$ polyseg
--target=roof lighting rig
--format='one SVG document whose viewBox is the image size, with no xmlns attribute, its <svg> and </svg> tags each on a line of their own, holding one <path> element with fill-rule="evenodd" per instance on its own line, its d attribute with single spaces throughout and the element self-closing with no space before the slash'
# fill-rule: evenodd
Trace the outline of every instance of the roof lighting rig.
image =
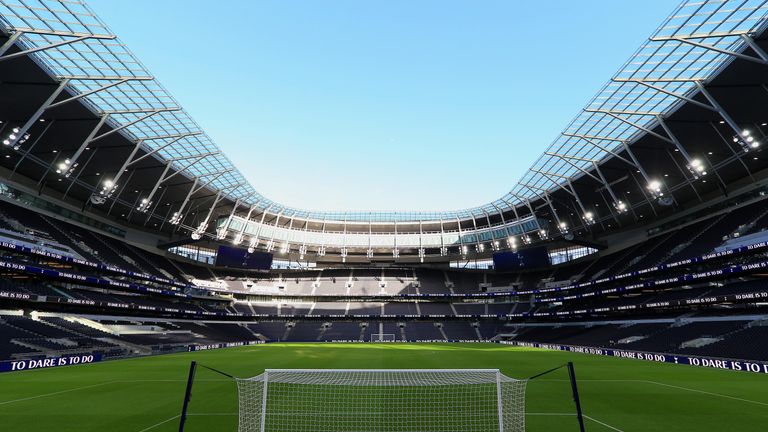
<svg viewBox="0 0 768 432">
<path fill-rule="evenodd" d="M 244 235 L 242 232 L 238 232 L 234 237 L 232 240 L 232 244 L 234 245 L 238 245 L 242 243 L 244 240 Z"/>
<path fill-rule="evenodd" d="M 178 225 L 181 221 L 182 220 L 184 215 L 179 211 L 175 211 L 172 215 L 169 221 L 170 225 Z"/>
<path fill-rule="evenodd" d="M 596 216 L 594 212 L 590 211 L 585 211 L 582 217 L 583 222 L 587 226 L 594 225 L 596 221 Z"/>
<path fill-rule="evenodd" d="M 198 226 L 191 234 L 191 238 L 194 240 L 200 240 L 205 233 L 209 223 L 208 219 L 203 220 Z"/>
<path fill-rule="evenodd" d="M 255 250 L 259 243 L 259 241 L 257 237 L 253 237 L 249 242 L 249 245 L 247 249 L 248 251 L 248 253 L 253 253 Z"/>
<path fill-rule="evenodd" d="M 701 159 L 693 158 L 686 167 L 692 176 L 694 180 L 696 180 L 703 176 L 707 175 L 707 171 L 705 166 Z"/>
<path fill-rule="evenodd" d="M 27 141 L 30 137 L 30 133 L 21 133 L 21 129 L 18 127 L 14 127 L 8 135 L 4 137 L 2 142 L 4 146 L 8 147 L 12 147 L 14 150 L 18 150 L 23 143 Z"/>
<path fill-rule="evenodd" d="M 655 200 L 661 199 L 664 195 L 663 189 L 664 185 L 661 181 L 656 179 L 652 179 L 647 183 L 646 189 L 651 197 Z"/>
<path fill-rule="evenodd" d="M 92 204 L 99 205 L 104 204 L 108 198 L 111 198 L 116 191 L 118 186 L 113 180 L 109 179 L 105 179 L 102 183 L 101 188 L 97 193 L 94 192 L 90 197 L 90 201 Z"/>
<path fill-rule="evenodd" d="M 744 129 L 741 133 L 733 136 L 733 142 L 740 146 L 745 153 L 758 149 L 761 145 L 760 141 L 755 138 L 750 130 Z"/>
<path fill-rule="evenodd" d="M 147 212 L 153 203 L 152 201 L 147 198 L 143 198 L 139 201 L 139 205 L 136 208 L 138 212 L 145 213 Z"/>
<path fill-rule="evenodd" d="M 70 177 L 74 172 L 74 171 L 79 164 L 76 162 L 73 163 L 69 158 L 65 159 L 57 165 L 56 173 L 62 175 L 66 178 Z"/>
<path fill-rule="evenodd" d="M 622 214 L 627 212 L 628 211 L 628 207 L 626 203 L 622 200 L 618 200 L 613 203 L 613 206 L 617 213 Z"/>
</svg>

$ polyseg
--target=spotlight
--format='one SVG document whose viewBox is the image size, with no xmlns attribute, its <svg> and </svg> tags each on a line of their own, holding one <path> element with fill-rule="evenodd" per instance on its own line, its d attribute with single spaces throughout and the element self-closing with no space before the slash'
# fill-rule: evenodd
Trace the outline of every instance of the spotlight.
<svg viewBox="0 0 768 432">
<path fill-rule="evenodd" d="M 661 198 L 664 194 L 662 190 L 663 184 L 658 180 L 649 180 L 647 187 L 646 188 L 654 200 L 655 199 Z"/>
<path fill-rule="evenodd" d="M 199 225 L 192 234 L 191 237 L 194 240 L 200 240 L 204 234 L 208 226 L 208 221 L 207 219 L 202 222 Z"/>
<path fill-rule="evenodd" d="M 522 236 L 522 242 L 526 245 L 530 245 L 533 241 L 531 237 L 528 235 L 526 234 Z"/>
<path fill-rule="evenodd" d="M 561 221 L 558 225 L 558 229 L 561 234 L 567 234 L 569 231 L 568 225 L 565 222 Z"/>
<path fill-rule="evenodd" d="M 758 148 L 761 144 L 753 135 L 752 137 L 751 130 L 745 129 L 739 134 L 733 136 L 733 142 L 739 145 L 745 153 Z"/>
<path fill-rule="evenodd" d="M 628 207 L 626 203 L 625 204 L 622 200 L 618 200 L 612 204 L 617 213 L 624 213 L 628 211 Z"/>
<path fill-rule="evenodd" d="M 693 158 L 690 162 L 686 167 L 691 174 L 693 179 L 697 179 L 707 174 L 706 168 L 703 162 L 697 158 Z"/>
<path fill-rule="evenodd" d="M 253 253 L 253 252 L 258 245 L 259 243 L 259 241 L 257 237 L 253 237 L 249 242 L 248 251 L 249 253 Z"/>
<path fill-rule="evenodd" d="M 515 250 L 517 249 L 517 241 L 515 237 L 512 236 L 507 239 L 507 243 L 510 249 Z"/>
<path fill-rule="evenodd" d="M 65 159 L 57 165 L 56 173 L 62 175 L 67 178 L 73 173 L 75 169 L 78 165 L 78 163 L 73 163 L 69 158 Z"/>
<path fill-rule="evenodd" d="M 299 260 L 303 260 L 307 252 L 307 246 L 304 244 L 302 244 L 299 248 Z"/>
<path fill-rule="evenodd" d="M 538 232 L 538 234 L 542 241 L 548 239 L 548 231 L 544 229 L 540 229 Z"/>
<path fill-rule="evenodd" d="M 102 187 L 98 194 L 95 193 L 91 195 L 91 202 L 98 205 L 102 204 L 107 201 L 105 200 L 111 197 L 116 190 L 118 186 L 113 181 L 109 179 L 105 179 L 102 183 Z"/>
<path fill-rule="evenodd" d="M 244 239 L 244 236 L 242 232 L 238 232 L 233 239 L 232 242 L 233 245 L 237 245 L 241 244 Z"/>
<path fill-rule="evenodd" d="M 148 198 L 144 198 L 142 199 L 141 199 L 139 204 L 137 207 L 137 211 L 141 212 L 142 213 L 146 213 L 151 205 L 152 205 L 152 200 L 151 202 Z"/>
<path fill-rule="evenodd" d="M 593 225 L 595 222 L 595 216 L 594 212 L 590 211 L 586 211 L 583 215 L 583 220 L 586 226 L 587 225 Z"/>
<path fill-rule="evenodd" d="M 226 238 L 228 231 L 226 225 L 224 226 L 222 226 L 217 229 L 217 234 L 216 236 L 217 240 L 222 240 Z"/>
<path fill-rule="evenodd" d="M 183 217 L 183 215 L 181 212 L 177 211 L 178 212 L 174 212 L 169 222 L 173 225 L 178 225 Z"/>
</svg>

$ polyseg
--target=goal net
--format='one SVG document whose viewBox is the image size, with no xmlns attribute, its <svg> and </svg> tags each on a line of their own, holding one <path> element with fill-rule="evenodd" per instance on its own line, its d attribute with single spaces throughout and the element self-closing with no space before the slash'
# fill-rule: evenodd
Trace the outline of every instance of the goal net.
<svg viewBox="0 0 768 432">
<path fill-rule="evenodd" d="M 239 421 L 238 432 L 380 432 L 523 432 L 525 428 L 525 389 L 527 380 L 517 380 L 506 376 L 495 369 L 437 370 L 286 370 L 267 369 L 263 374 L 251 378 L 237 379 L 239 402 Z"/>
<path fill-rule="evenodd" d="M 394 334 L 374 333 L 372 334 L 371 335 L 371 342 L 393 342 L 396 340 Z"/>
</svg>

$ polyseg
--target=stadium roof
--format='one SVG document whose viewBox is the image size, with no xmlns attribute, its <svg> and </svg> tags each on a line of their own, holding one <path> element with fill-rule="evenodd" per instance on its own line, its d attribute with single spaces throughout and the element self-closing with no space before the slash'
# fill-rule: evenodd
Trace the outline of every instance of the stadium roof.
<svg viewBox="0 0 768 432">
<path fill-rule="evenodd" d="M 468 219 L 503 212 L 559 190 L 573 189 L 569 182 L 593 169 L 596 163 L 618 156 L 624 146 L 658 126 L 660 119 L 686 102 L 692 103 L 701 82 L 706 82 L 746 47 L 753 44 L 749 36 L 762 30 L 768 10 L 768 1 L 748 0 L 684 1 L 664 22 L 563 130 L 556 140 L 544 148 L 542 154 L 506 195 L 483 206 L 455 211 L 433 212 L 318 212 L 287 207 L 261 196 L 207 134 L 86 4 L 80 1 L 22 0 L 0 1 L 0 24 L 11 37 L 0 49 L 0 55 L 14 44 L 25 47 L 27 52 L 4 55 L 3 59 L 29 54 L 54 77 L 63 80 L 67 89 L 120 134 L 140 144 L 142 149 L 170 163 L 173 168 L 244 205 L 253 205 L 284 217 L 320 220 L 389 222 Z"/>
</svg>

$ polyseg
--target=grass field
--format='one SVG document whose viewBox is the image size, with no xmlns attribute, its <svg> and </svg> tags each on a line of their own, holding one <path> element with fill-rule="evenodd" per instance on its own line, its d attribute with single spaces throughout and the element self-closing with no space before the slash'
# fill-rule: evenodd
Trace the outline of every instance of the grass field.
<svg viewBox="0 0 768 432">
<path fill-rule="evenodd" d="M 667 431 L 684 432 L 721 431 L 756 432 L 768 429 L 768 376 L 755 374 L 516 347 L 486 344 L 272 344 L 114 361 L 79 366 L 0 374 L 0 431 L 44 431 L 167 432 L 176 430 L 190 359 L 241 377 L 256 375 L 269 368 L 499 368 L 510 377 L 525 378 L 568 361 L 574 361 L 588 431 Z M 195 383 L 187 430 L 191 432 L 236 431 L 237 405 L 235 384 L 223 376 L 200 369 Z M 577 431 L 566 371 L 562 370 L 530 382 L 527 391 L 527 431 Z"/>
</svg>

